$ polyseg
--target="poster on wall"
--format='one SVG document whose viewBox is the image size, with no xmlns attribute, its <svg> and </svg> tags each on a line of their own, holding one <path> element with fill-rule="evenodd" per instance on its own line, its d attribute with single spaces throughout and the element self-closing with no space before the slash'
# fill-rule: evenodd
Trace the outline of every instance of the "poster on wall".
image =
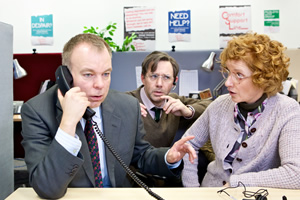
<svg viewBox="0 0 300 200">
<path fill-rule="evenodd" d="M 191 11 L 190 10 L 186 10 L 182 11 L 168 12 L 168 26 L 169 42 L 190 42 L 191 40 Z"/>
<path fill-rule="evenodd" d="M 264 32 L 267 33 L 279 33 L 280 29 L 279 28 L 279 10 L 264 10 Z"/>
<path fill-rule="evenodd" d="M 53 15 L 51 14 L 49 15 L 43 15 L 31 16 L 31 41 L 32 45 L 53 45 Z"/>
<path fill-rule="evenodd" d="M 249 5 L 234 5 L 232 6 L 219 6 L 220 32 L 219 36 L 220 44 L 220 49 L 222 49 L 226 47 L 228 41 L 235 35 L 239 35 L 247 32 L 251 30 L 251 6 Z"/>
<path fill-rule="evenodd" d="M 155 50 L 155 34 L 156 30 L 155 25 L 155 8 L 153 7 L 124 7 L 124 38 L 126 38 L 126 36 L 130 37 L 133 32 L 137 35 L 137 36 L 132 43 L 135 47 L 137 52 L 138 51 L 151 51 Z"/>
</svg>

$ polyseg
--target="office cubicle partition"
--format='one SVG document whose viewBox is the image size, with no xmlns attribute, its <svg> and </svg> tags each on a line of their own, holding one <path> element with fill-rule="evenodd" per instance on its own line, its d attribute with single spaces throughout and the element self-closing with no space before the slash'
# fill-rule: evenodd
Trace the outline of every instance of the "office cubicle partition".
<svg viewBox="0 0 300 200">
<path fill-rule="evenodd" d="M 205 50 L 201 51 L 186 51 L 166 52 L 174 58 L 175 58 L 179 65 L 180 70 L 198 70 L 198 90 L 203 90 L 209 88 L 212 93 L 214 89 L 223 79 L 223 78 L 220 72 L 220 64 L 215 60 L 218 60 L 221 50 Z M 133 90 L 137 88 L 136 78 L 136 66 L 141 66 L 144 59 L 150 52 L 117 52 L 113 54 L 112 64 L 113 66 L 111 88 L 121 91 L 128 91 Z M 207 60 L 212 51 L 216 53 L 214 64 L 214 69 L 210 72 L 206 71 L 201 67 L 204 61 Z M 171 92 L 179 93 L 180 77 L 180 71 L 179 74 L 179 80 L 176 88 Z M 223 90 L 219 92 L 221 93 L 227 92 Z M 140 76 L 139 73 L 137 76 Z"/>
<path fill-rule="evenodd" d="M 61 63 L 61 53 L 50 53 L 48 54 L 14 54 L 14 58 L 18 59 L 21 66 L 26 70 L 28 75 L 25 77 L 14 81 L 14 100 L 21 100 L 26 101 L 30 98 L 38 94 L 42 81 L 49 79 L 54 81 L 54 74 L 56 69 Z M 203 63 L 209 56 L 211 52 L 216 52 L 215 60 L 217 60 L 221 50 L 207 50 L 205 51 L 186 51 L 166 52 L 176 59 L 181 70 L 198 70 L 198 89 L 202 90 L 210 88 L 213 93 L 213 90 L 223 78 L 220 72 L 220 66 L 218 62 L 214 61 L 214 70 L 211 72 L 204 71 L 201 67 Z M 113 68 L 112 75 L 111 88 L 123 92 L 133 90 L 137 88 L 136 79 L 136 66 L 141 66 L 143 59 L 151 52 L 114 52 L 112 58 L 112 64 Z M 179 93 L 180 77 L 180 72 L 179 75 L 179 80 L 176 88 L 171 92 Z M 227 91 L 225 90 L 220 92 L 223 93 Z"/>
<path fill-rule="evenodd" d="M 13 161 L 13 28 L 11 25 L 0 22 L 0 67 L 1 71 L 0 86 L 1 95 L 0 96 L 0 149 L 0 199 L 5 199 L 9 194 L 13 192 L 14 186 L 14 179 L 13 172 L 14 168 Z"/>
</svg>

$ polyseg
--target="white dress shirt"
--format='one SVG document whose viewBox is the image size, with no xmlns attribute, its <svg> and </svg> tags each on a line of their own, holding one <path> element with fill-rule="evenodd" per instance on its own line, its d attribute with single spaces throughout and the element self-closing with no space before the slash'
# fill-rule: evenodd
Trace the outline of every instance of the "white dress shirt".
<svg viewBox="0 0 300 200">
<path fill-rule="evenodd" d="M 77 156 L 82 144 L 76 133 L 74 138 L 59 128 L 55 137 L 56 140 L 68 151 L 72 154 L 72 155 Z M 103 184 L 103 187 L 111 187 L 110 181 L 108 175 L 106 162 L 105 155 L 105 145 L 103 141 L 100 137 L 95 131 L 98 143 L 99 154 L 101 171 Z M 103 128 L 101 110 L 101 106 L 97 108 L 93 108 L 93 110 L 97 113 L 93 116 L 93 120 L 97 123 L 99 128 L 104 135 Z M 84 131 L 86 120 L 82 118 L 80 121 L 81 124 Z"/>
</svg>

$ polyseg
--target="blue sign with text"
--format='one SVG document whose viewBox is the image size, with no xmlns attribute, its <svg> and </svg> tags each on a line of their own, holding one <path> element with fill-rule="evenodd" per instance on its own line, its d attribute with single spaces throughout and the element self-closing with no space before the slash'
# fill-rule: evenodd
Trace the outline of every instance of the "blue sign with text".
<svg viewBox="0 0 300 200">
<path fill-rule="evenodd" d="M 32 16 L 31 19 L 31 24 L 32 36 L 52 37 L 53 37 L 53 16 L 52 14 L 50 15 Z"/>
<path fill-rule="evenodd" d="M 190 34 L 191 32 L 191 19 L 190 10 L 185 10 L 187 11 L 181 11 L 169 12 L 169 33 L 173 33 Z"/>
</svg>

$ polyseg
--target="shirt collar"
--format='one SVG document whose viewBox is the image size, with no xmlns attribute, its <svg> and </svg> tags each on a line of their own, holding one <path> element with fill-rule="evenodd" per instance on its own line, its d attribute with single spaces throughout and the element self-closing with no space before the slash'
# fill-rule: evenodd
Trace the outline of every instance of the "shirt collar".
<svg viewBox="0 0 300 200">
<path fill-rule="evenodd" d="M 102 109 L 101 104 L 100 106 L 95 108 L 90 108 L 96 112 L 94 116 L 93 115 L 93 120 L 96 121 L 102 120 L 101 119 L 101 115 L 102 117 L 101 112 L 102 114 Z M 84 118 L 81 118 L 80 122 L 83 128 L 84 128 L 86 121 Z"/>
<path fill-rule="evenodd" d="M 147 110 L 151 110 L 151 108 L 156 107 L 147 96 L 145 90 L 143 86 L 140 91 L 140 93 L 141 99 L 144 105 L 146 106 Z"/>
</svg>

